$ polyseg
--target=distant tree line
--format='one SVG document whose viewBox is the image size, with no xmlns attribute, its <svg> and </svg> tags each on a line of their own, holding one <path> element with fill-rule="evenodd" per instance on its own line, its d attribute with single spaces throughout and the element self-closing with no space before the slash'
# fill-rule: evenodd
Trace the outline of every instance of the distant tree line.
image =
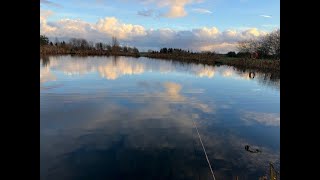
<svg viewBox="0 0 320 180">
<path fill-rule="evenodd" d="M 257 59 L 254 57 L 253 56 L 254 52 L 239 52 L 237 53 L 233 51 L 229 51 L 226 55 L 227 57 L 231 57 L 244 58 L 253 58 Z M 261 57 L 261 56 L 259 57 L 257 54 L 257 58 L 262 58 Z"/>
<path fill-rule="evenodd" d="M 144 55 L 144 56 L 152 58 L 163 59 L 172 60 L 190 63 L 195 63 L 210 64 L 214 64 L 216 59 L 217 59 L 217 54 L 214 52 L 205 51 L 199 52 L 193 52 L 190 50 L 185 50 L 177 48 L 171 48 L 163 47 L 158 51 L 152 50 L 148 50 L 148 53 Z"/>
<path fill-rule="evenodd" d="M 275 59 L 280 60 L 280 29 L 278 29 L 266 35 L 261 38 L 255 40 L 251 40 L 243 41 L 239 42 L 237 47 L 239 51 L 236 55 L 238 57 L 249 57 L 253 55 L 251 54 L 256 54 L 257 58 L 260 59 L 264 59 L 262 58 L 269 59 Z M 226 54 L 230 57 L 234 56 L 234 52 L 230 52 Z"/>
<path fill-rule="evenodd" d="M 139 56 L 139 50 L 135 47 L 124 46 L 120 46 L 120 44 L 116 37 L 112 37 L 111 43 L 110 44 L 101 42 L 94 43 L 85 39 L 79 38 L 71 38 L 68 42 L 62 41 L 58 41 L 57 37 L 55 41 L 56 42 L 49 41 L 48 37 L 44 35 L 40 35 L 40 53 L 45 54 L 79 54 L 102 55 L 128 55 Z"/>
<path fill-rule="evenodd" d="M 213 56 L 217 54 L 214 52 L 206 51 L 198 52 L 194 52 L 189 50 L 185 50 L 178 48 L 169 48 L 165 47 L 163 48 L 162 48 L 158 51 L 149 50 L 149 53 L 154 54 L 158 54 L 156 53 L 163 54 L 178 54 L 182 55 L 195 54 L 202 54 L 211 55 Z"/>
</svg>

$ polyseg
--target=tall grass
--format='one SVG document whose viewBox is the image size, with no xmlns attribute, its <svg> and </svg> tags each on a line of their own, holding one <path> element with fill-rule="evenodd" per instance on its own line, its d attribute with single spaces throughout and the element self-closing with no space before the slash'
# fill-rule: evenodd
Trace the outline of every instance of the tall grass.
<svg viewBox="0 0 320 180">
<path fill-rule="evenodd" d="M 206 53 L 184 53 L 180 54 L 174 53 L 147 53 L 141 55 L 149 58 L 168 59 L 182 62 L 193 63 L 198 63 L 210 65 L 227 65 L 236 67 L 241 68 L 249 69 L 253 69 L 269 71 L 280 71 L 280 62 L 279 60 L 257 59 L 229 57 L 222 55 Z"/>
<path fill-rule="evenodd" d="M 278 60 L 259 59 L 240 58 L 233 58 L 221 56 L 221 57 L 216 60 L 216 64 L 221 64 L 228 65 L 241 68 L 248 68 L 255 69 L 276 71 L 280 71 L 280 61 Z"/>
</svg>

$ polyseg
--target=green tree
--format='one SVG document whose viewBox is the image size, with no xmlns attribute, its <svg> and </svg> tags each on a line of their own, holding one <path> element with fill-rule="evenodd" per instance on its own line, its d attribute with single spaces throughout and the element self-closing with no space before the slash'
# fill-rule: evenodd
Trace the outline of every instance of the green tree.
<svg viewBox="0 0 320 180">
<path fill-rule="evenodd" d="M 40 35 L 40 46 L 47 45 L 48 45 L 49 41 L 48 37 L 47 37 L 44 35 Z"/>
</svg>

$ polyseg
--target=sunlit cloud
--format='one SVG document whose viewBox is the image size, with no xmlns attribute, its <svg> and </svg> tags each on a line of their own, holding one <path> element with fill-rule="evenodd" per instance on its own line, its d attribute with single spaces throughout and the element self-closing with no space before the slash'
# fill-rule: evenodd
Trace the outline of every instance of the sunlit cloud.
<svg viewBox="0 0 320 180">
<path fill-rule="evenodd" d="M 48 17 L 53 15 L 54 14 L 53 11 L 47 10 L 41 10 L 40 13 L 40 32 L 44 32 L 45 34 L 50 35 L 51 32 L 54 32 L 58 29 L 55 27 L 51 26 L 47 24 L 47 19 Z"/>
<path fill-rule="evenodd" d="M 246 36 L 256 37 L 266 35 L 267 33 L 263 31 L 259 30 L 256 28 L 250 28 L 252 29 L 248 29 L 242 32 L 243 35 Z"/>
<path fill-rule="evenodd" d="M 145 29 L 143 26 L 130 24 L 125 24 L 120 22 L 114 17 L 107 17 L 103 19 L 100 19 L 96 24 L 96 26 L 97 30 L 110 36 L 116 36 L 121 39 L 129 39 L 133 37 L 137 37 L 146 35 Z"/>
<path fill-rule="evenodd" d="M 168 28 L 154 29 L 147 29 L 141 25 L 124 23 L 114 17 L 109 17 L 101 18 L 95 23 L 91 23 L 78 19 L 62 19 L 51 22 L 47 22 L 48 17 L 54 14 L 52 11 L 41 11 L 40 18 L 40 32 L 52 38 L 62 38 L 71 37 L 83 38 L 95 42 L 101 41 L 109 43 L 112 36 L 116 36 L 120 41 L 120 43 L 131 46 L 135 46 L 140 49 L 152 49 L 157 50 L 162 47 L 168 47 L 188 49 L 196 51 L 214 51 L 222 53 L 230 51 L 236 51 L 236 46 L 238 41 L 255 38 L 259 38 L 267 33 L 256 28 L 253 28 L 241 30 L 229 30 L 221 31 L 216 27 L 204 27 L 181 31 Z"/>
<path fill-rule="evenodd" d="M 179 18 L 183 17 L 187 15 L 187 13 L 185 9 L 185 6 L 189 4 L 199 3 L 203 1 L 204 0 L 160 0 L 162 1 L 154 0 L 138 0 L 146 4 L 155 4 L 159 7 L 161 8 L 166 7 L 168 8 L 168 11 L 163 14 L 163 17 L 172 18 Z"/>
</svg>

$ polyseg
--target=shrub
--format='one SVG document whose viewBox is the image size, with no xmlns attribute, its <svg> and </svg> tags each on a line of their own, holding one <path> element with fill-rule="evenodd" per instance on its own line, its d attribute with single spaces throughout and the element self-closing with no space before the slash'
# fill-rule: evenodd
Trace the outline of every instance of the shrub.
<svg viewBox="0 0 320 180">
<path fill-rule="evenodd" d="M 231 51 L 226 54 L 228 58 L 229 57 L 236 57 L 237 55 L 235 52 Z"/>
</svg>

